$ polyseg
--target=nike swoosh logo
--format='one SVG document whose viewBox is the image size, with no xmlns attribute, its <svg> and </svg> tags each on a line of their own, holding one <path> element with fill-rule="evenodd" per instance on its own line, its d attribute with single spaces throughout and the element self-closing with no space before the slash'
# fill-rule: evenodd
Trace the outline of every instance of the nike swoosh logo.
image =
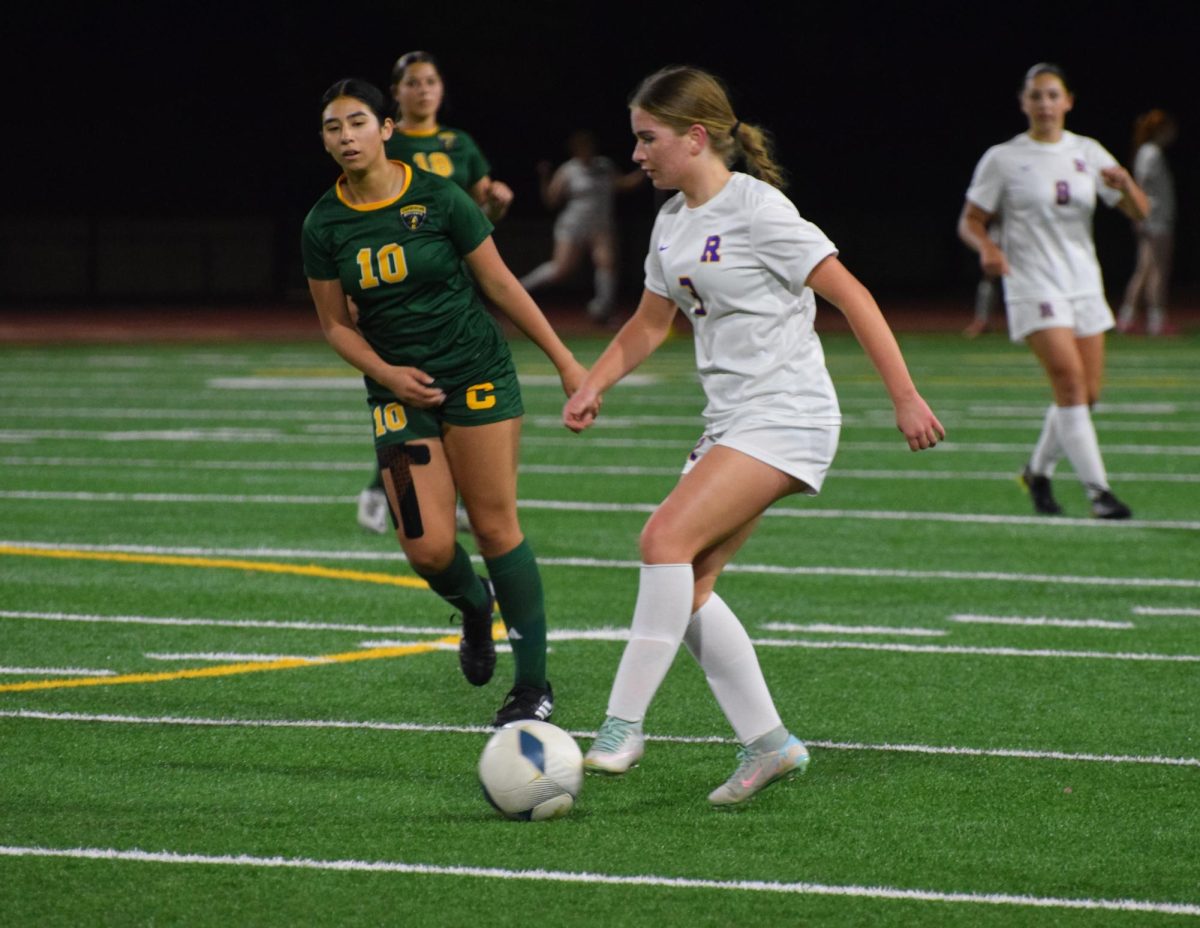
<svg viewBox="0 0 1200 928">
<path fill-rule="evenodd" d="M 662 245 L 658 246 L 658 251 L 662 252 L 668 249 L 670 245 Z"/>
</svg>

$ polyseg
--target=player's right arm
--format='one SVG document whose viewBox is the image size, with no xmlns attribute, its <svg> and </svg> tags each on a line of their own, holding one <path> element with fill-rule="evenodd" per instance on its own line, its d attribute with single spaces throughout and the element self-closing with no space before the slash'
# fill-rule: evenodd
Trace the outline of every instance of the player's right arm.
<svg viewBox="0 0 1200 928">
<path fill-rule="evenodd" d="M 584 381 L 563 407 L 563 421 L 565 426 L 575 432 L 581 432 L 592 424 L 599 412 L 603 394 L 612 386 L 643 362 L 668 336 L 677 308 L 672 300 L 645 289 L 634 315 L 627 321 L 590 370 Z"/>
<path fill-rule="evenodd" d="M 433 385 L 433 378 L 416 368 L 393 366 L 384 361 L 363 337 L 352 319 L 346 296 L 338 279 L 322 280 L 309 277 L 308 284 L 325 338 L 334 350 L 351 365 L 389 390 L 404 404 L 425 408 L 437 406 L 445 400 L 445 393 Z"/>
<path fill-rule="evenodd" d="M 1009 272 L 1008 258 L 988 233 L 988 227 L 995 215 L 966 199 L 957 227 L 958 235 L 963 242 L 978 253 L 982 272 L 991 277 L 1006 276 Z"/>
</svg>

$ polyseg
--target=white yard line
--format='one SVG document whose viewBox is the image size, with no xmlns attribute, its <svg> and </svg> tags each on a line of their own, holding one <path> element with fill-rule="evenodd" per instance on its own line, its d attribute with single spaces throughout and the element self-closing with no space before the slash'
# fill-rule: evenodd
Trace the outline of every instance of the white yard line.
<svg viewBox="0 0 1200 928">
<path fill-rule="evenodd" d="M 208 727 L 219 728 L 346 730 L 486 735 L 494 732 L 490 726 L 434 724 L 361 720 L 299 719 L 243 719 L 167 716 L 142 716 L 99 713 L 53 712 L 42 710 L 0 709 L 0 718 L 55 722 Z M 1175 767 L 1200 767 L 1200 758 L 1156 755 L 1102 754 L 1019 748 L 980 748 L 965 746 L 818 740 L 804 739 L 809 746 L 831 750 L 911 753 L 935 755 L 989 757 L 1004 759 L 1035 760 L 1112 764 L 1135 764 Z M 676 744 L 735 744 L 732 738 L 717 736 L 691 736 L 646 734 L 647 741 Z M 595 730 L 570 730 L 572 737 L 588 740 L 595 739 Z"/>
</svg>

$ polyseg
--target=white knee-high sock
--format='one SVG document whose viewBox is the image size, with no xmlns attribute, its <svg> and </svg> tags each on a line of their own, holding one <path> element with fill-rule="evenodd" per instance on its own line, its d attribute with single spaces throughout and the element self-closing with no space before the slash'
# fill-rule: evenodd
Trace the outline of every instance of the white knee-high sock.
<svg viewBox="0 0 1200 928">
<path fill-rule="evenodd" d="M 640 722 L 673 661 L 685 633 L 691 609 L 694 582 L 692 564 L 642 564 L 630 639 L 623 653 L 610 695 L 607 714 L 631 722 Z"/>
<path fill-rule="evenodd" d="M 745 745 L 780 727 L 782 723 L 771 697 L 749 636 L 736 616 L 718 595 L 713 593 L 708 600 L 692 617 L 683 640 L 703 670 L 713 693 L 740 742 Z"/>
<path fill-rule="evenodd" d="M 1088 405 L 1057 407 L 1055 428 L 1062 446 L 1076 473 L 1091 497 L 1108 488 L 1108 481 Z"/>
<path fill-rule="evenodd" d="M 556 267 L 553 262 L 545 262 L 535 268 L 520 279 L 520 283 L 525 290 L 530 292 L 546 284 L 554 278 L 556 271 Z"/>
<path fill-rule="evenodd" d="M 1053 475 L 1056 466 L 1062 455 L 1062 448 L 1056 428 L 1056 406 L 1052 405 L 1047 409 L 1044 419 L 1043 427 L 1030 459 L 1029 466 L 1031 472 L 1035 475 L 1049 477 Z"/>
<path fill-rule="evenodd" d="M 594 272 L 594 296 L 588 306 L 594 313 L 607 312 L 611 309 L 615 300 L 617 285 L 617 275 L 611 268 L 597 268 Z"/>
</svg>

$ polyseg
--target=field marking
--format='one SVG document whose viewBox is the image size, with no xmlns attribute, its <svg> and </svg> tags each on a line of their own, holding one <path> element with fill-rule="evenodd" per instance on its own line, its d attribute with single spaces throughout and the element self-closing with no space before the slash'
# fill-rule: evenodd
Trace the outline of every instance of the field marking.
<svg viewBox="0 0 1200 928">
<path fill-rule="evenodd" d="M 948 621 L 967 624 L 979 624 L 1013 626 L 1046 627 L 1125 630 L 1137 627 L 1132 622 L 1095 619 L 1066 619 L 1046 617 L 1026 617 L 992 616 L 972 614 L 956 614 L 948 617 Z"/>
<path fill-rule="evenodd" d="M 381 634 L 422 634 L 445 635 L 446 627 L 387 626 L 358 623 L 343 623 L 267 620 L 230 620 L 222 619 L 117 615 L 113 616 L 56 612 L 42 612 L 11 610 L 0 610 L 0 618 L 104 624 L 122 624 L 272 629 L 295 631 L 342 631 Z"/>
<path fill-rule="evenodd" d="M 812 624 L 802 624 L 783 622 L 766 622 L 759 626 L 762 630 L 784 632 L 799 632 L 845 634 L 910 636 L 917 637 L 941 637 L 949 634 L 946 630 L 909 627 L 875 626 L 854 626 L 818 623 Z"/>
<path fill-rule="evenodd" d="M 227 663 L 234 662 L 242 663 L 246 662 L 269 663 L 284 661 L 303 661 L 315 663 L 324 663 L 319 657 L 289 654 L 253 654 L 229 652 L 176 652 L 172 653 L 146 652 L 142 656 L 147 659 L 158 661 L 206 661 Z"/>
<path fill-rule="evenodd" d="M 24 547 L 0 542 L 0 555 L 21 556 L 189 567 L 212 569 L 228 569 L 383 584 L 415 589 L 428 589 L 428 583 L 418 578 L 321 567 L 314 565 L 293 565 L 269 562 L 157 554 L 126 553 L 114 551 L 104 552 L 71 548 Z"/>
<path fill-rule="evenodd" d="M 0 711 L 0 717 L 19 720 L 113 724 L 282 729 L 355 730 L 433 734 L 473 734 L 490 736 L 495 730 L 490 726 L 437 724 L 361 720 L 283 719 L 239 719 L 171 716 L 139 716 L 104 713 L 58 712 L 16 709 Z M 1116 755 L 1019 748 L 978 748 L 957 746 L 822 740 L 804 737 L 807 746 L 831 750 L 981 757 L 1012 759 L 1200 768 L 1200 758 L 1153 755 Z M 734 745 L 737 740 L 724 736 L 696 736 L 645 734 L 646 741 L 682 745 Z M 597 736 L 596 730 L 569 730 L 573 738 L 591 740 Z"/>
<path fill-rule="evenodd" d="M 1138 606 L 1133 608 L 1133 612 L 1138 615 L 1157 616 L 1182 616 L 1193 617 L 1200 616 L 1200 608 L 1182 607 L 1156 607 Z"/>
<path fill-rule="evenodd" d="M 210 678 L 368 660 L 382 659 L 428 653 L 441 650 L 443 644 L 458 643 L 459 635 L 452 635 L 433 641 L 392 647 L 353 651 L 308 658 L 290 658 L 275 660 L 249 662 L 163 672 L 127 674 L 101 678 L 61 679 L 42 681 L 29 681 L 13 684 L 0 684 L 0 692 L 19 692 L 74 688 L 86 686 L 108 686 L 155 683 L 189 679 Z"/>
<path fill-rule="evenodd" d="M 732 563 L 725 568 L 726 573 L 764 574 L 786 576 L 829 577 L 915 581 L 938 580 L 958 580 L 1030 584 L 1054 584 L 1127 588 L 1176 589 L 1200 589 L 1200 579 L 1162 577 L 1158 578 L 1019 573 L 995 571 L 921 570 L 902 568 L 863 568 L 832 566 L 797 566 Z M 0 556 L 9 548 L 21 550 L 84 552 L 125 552 L 143 554 L 199 557 L 276 558 L 301 558 L 313 560 L 360 560 L 376 562 L 405 561 L 404 555 L 397 551 L 243 548 L 169 548 L 160 546 L 69 544 L 42 541 L 0 540 Z M 539 565 L 591 569 L 640 570 L 640 561 L 575 557 L 538 557 Z M 473 562 L 480 563 L 478 556 L 473 556 Z"/>
<path fill-rule="evenodd" d="M 1019 525 L 1044 528 L 1068 527 L 1110 531 L 1146 528 L 1200 531 L 1200 521 L 1131 519 L 1118 521 L 1089 518 L 1080 518 L 922 511 L 903 511 L 860 509 L 819 509 L 775 507 L 763 513 L 768 518 L 895 521 L 908 522 L 999 525 Z M 308 496 L 297 495 L 142 493 L 75 491 L 9 491 L 0 491 L 0 499 L 31 501 L 240 504 L 350 506 L 356 497 L 336 495 Z M 589 502 L 566 500 L 518 499 L 519 510 L 650 514 L 658 508 L 658 503 Z"/>
<path fill-rule="evenodd" d="M 174 472 L 180 470 L 206 470 L 290 472 L 364 472 L 362 462 L 338 461 L 227 460 L 118 459 L 105 460 L 52 456 L 0 455 L 0 464 L 11 466 L 48 467 L 128 468 L 159 469 Z M 885 480 L 953 480 L 997 482 L 1016 482 L 1015 471 L 970 471 L 906 469 L 845 469 L 834 466 L 829 475 L 840 479 Z M 521 463 L 521 473 L 545 475 L 580 476 L 678 476 L 682 470 L 679 466 L 583 465 Z M 1181 483 L 1200 483 L 1200 474 L 1180 473 L 1110 472 L 1108 477 L 1116 482 Z"/>
<path fill-rule="evenodd" d="M 1173 915 L 1200 915 L 1200 904 L 1126 899 L 1069 898 L 997 893 L 949 892 L 891 887 L 754 880 L 726 880 L 646 875 L 607 874 L 589 871 L 525 870 L 459 865 L 439 865 L 396 861 L 328 860 L 299 858 L 196 854 L 167 851 L 150 852 L 137 849 L 63 848 L 0 846 L 0 855 L 12 857 L 34 857 L 183 865 L 225 866 L 318 871 L 386 873 L 478 879 L 646 887 L 677 890 L 707 890 L 864 898 L 893 901 L 924 902 L 1063 909 L 1139 912 Z"/>
<path fill-rule="evenodd" d="M 114 676 L 116 672 L 109 670 L 66 667 L 20 667 L 0 666 L 0 675 L 19 676 L 67 676 L 90 677 L 103 677 Z"/>
<path fill-rule="evenodd" d="M 1054 649 L 1026 649 L 1010 647 L 998 647 L 943 645 L 925 645 L 855 641 L 812 641 L 800 639 L 751 639 L 756 647 L 774 647 L 825 650 L 837 650 L 841 649 L 923 654 L 945 654 L 1020 657 L 1037 657 L 1145 662 L 1200 663 L 1200 655 L 1184 654 L 1175 655 L 1140 652 L 1074 651 Z"/>
</svg>

